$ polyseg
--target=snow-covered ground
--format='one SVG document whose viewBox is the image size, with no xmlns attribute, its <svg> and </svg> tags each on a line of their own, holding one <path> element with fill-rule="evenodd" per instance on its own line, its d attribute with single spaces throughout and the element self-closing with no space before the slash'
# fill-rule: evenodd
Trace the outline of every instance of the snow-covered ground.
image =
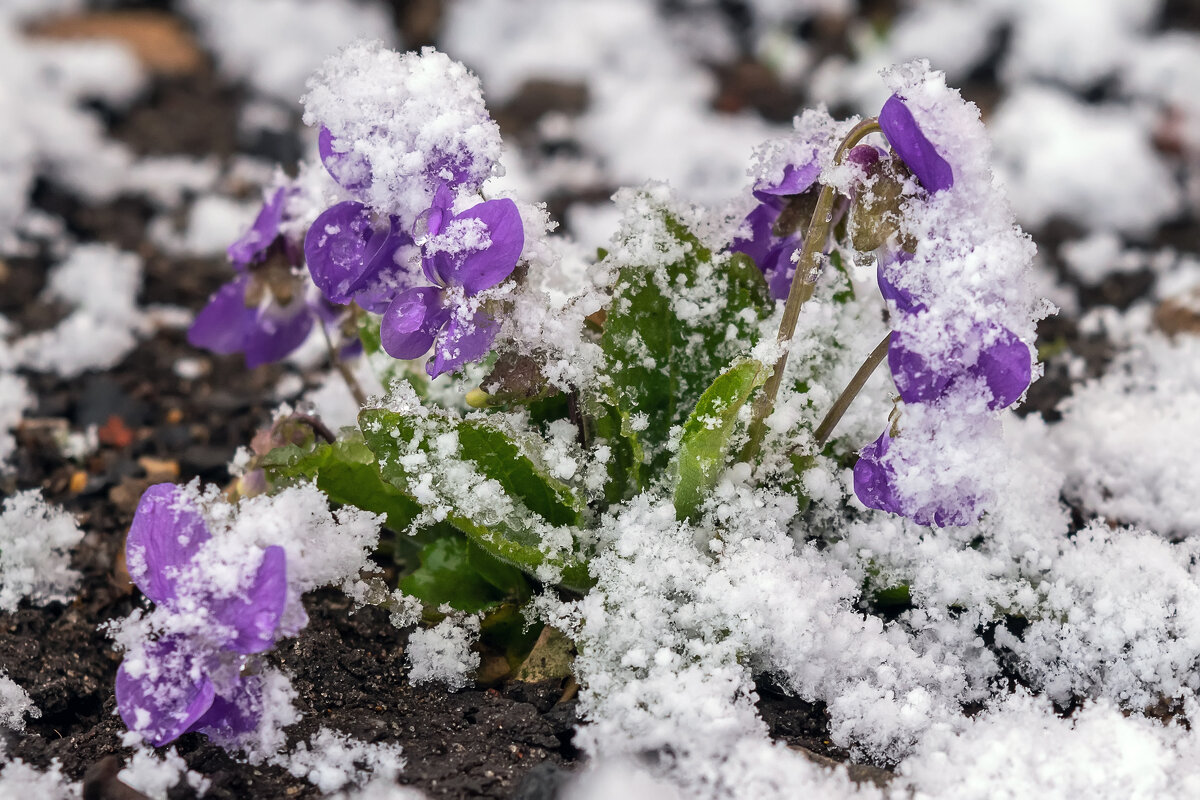
<svg viewBox="0 0 1200 800">
<path fill-rule="evenodd" d="M 836 109 L 874 115 L 887 95 L 878 69 L 921 56 L 969 90 L 984 64 L 998 76 L 983 108 L 998 176 L 1018 221 L 1035 235 L 1059 225 L 1069 232 L 1040 240 L 1036 282 L 1086 334 L 1106 337 L 1116 353 L 1102 375 L 1088 380 L 1079 355 L 1047 350 L 1050 365 L 1064 365 L 1075 384 L 1057 422 L 1007 413 L 1002 449 L 969 454 L 990 464 L 996 511 L 973 525 L 938 530 L 869 511 L 850 521 L 825 513 L 851 496 L 849 470 L 824 462 L 805 476 L 814 507 L 800 530 L 794 505 L 751 490 L 749 476 L 732 469 L 716 490 L 728 535 L 703 543 L 670 505 L 636 500 L 602 523 L 597 588 L 575 604 L 546 601 L 540 610 L 577 638 L 582 723 L 576 743 L 593 760 L 567 791 L 571 798 L 1002 797 L 1192 798 L 1200 795 L 1200 511 L 1200 467 L 1200 256 L 1160 244 L 1163 227 L 1200 217 L 1200 34 L 1159 26 L 1163 3 L 1146 0 L 923 0 L 883 23 L 858 17 L 854 0 L 747 1 L 741 28 L 705 0 L 660 5 L 644 0 L 454 0 L 445 7 L 438 47 L 476 71 L 493 110 L 513 100 L 531 80 L 585 85 L 588 101 L 582 113 L 551 112 L 505 153 L 502 185 L 533 201 L 565 196 L 565 252 L 607 246 L 619 213 L 593 193 L 657 179 L 689 200 L 742 211 L 752 148 L 790 129 L 751 111 L 718 112 L 715 63 L 751 56 L 772 67 L 780 84 Z M 90 204 L 135 194 L 154 207 L 155 246 L 175 255 L 214 255 L 241 233 L 256 209 L 233 189 L 270 180 L 272 166 L 251 158 L 142 159 L 107 134 L 94 104 L 126 109 L 153 80 L 129 49 L 114 41 L 61 42 L 25 34 L 50 4 L 8 1 L 0 19 L 0 260 L 41 250 L 52 255 L 45 296 L 69 309 L 55 328 L 27 333 L 0 316 L 0 472 L 14 450 L 13 430 L 35 406 L 26 378 L 38 371 L 71 377 L 112 367 L 157 326 L 182 326 L 186 310 L 139 306 L 142 256 L 110 245 L 79 241 L 63 221 L 31 203 L 36 180 L 55 182 Z M 403 45 L 383 4 L 350 0 L 189 0 L 182 4 L 221 75 L 246 87 L 242 128 L 284 130 L 297 126 L 304 81 L 328 54 L 361 35 Z M 77 578 L 66 555 L 83 533 L 69 516 L 27 493 L 6 499 L 0 521 L 0 608 L 69 599 Z M 887 788 L 858 783 L 772 740 L 755 708 L 755 674 L 829 709 L 831 740 L 857 757 L 894 767 L 897 777 Z M 378 799 L 416 796 L 390 782 L 404 767 L 399 751 L 325 731 L 277 761 L 326 792 Z M 419 633 L 411 642 L 414 677 L 462 684 L 472 659 L 470 619 Z M 183 779 L 199 790 L 204 783 L 173 750 L 135 754 L 121 779 L 155 798 Z M 0 796 L 78 797 L 79 784 L 14 760 L 0 767 Z M 1081 315 L 1078 289 L 1142 270 L 1152 275 L 1153 288 L 1126 309 L 1097 305 Z M 821 391 L 836 391 L 881 334 L 877 320 L 838 334 L 846 355 Z M 19 731 L 36 710 L 23 690 L 0 672 L 0 725 Z M 888 621 L 863 610 L 863 590 L 905 585 L 913 606 Z M 348 394 L 334 381 L 308 397 L 332 419 L 347 419 Z M 874 438 L 880 404 L 854 407 L 839 430 Z M 830 57 L 812 31 L 840 30 L 845 50 Z M 1163 303 L 1193 314 L 1192 324 L 1163 329 Z M 823 322 L 819 302 L 800 323 L 802 335 Z M 323 352 L 318 342 L 296 357 L 311 366 Z"/>
</svg>

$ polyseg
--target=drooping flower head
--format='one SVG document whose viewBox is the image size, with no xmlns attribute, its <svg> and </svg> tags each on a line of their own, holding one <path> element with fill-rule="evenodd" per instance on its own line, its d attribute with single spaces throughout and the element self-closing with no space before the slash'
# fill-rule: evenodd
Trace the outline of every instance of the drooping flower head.
<svg viewBox="0 0 1200 800">
<path fill-rule="evenodd" d="M 384 314 L 380 332 L 383 349 L 397 359 L 418 358 L 434 347 L 434 355 L 425 368 L 432 377 L 461 368 L 465 364 L 478 360 L 488 353 L 499 329 L 494 319 L 481 305 L 479 295 L 505 281 L 513 273 L 524 246 L 524 232 L 517 204 L 506 198 L 482 202 L 454 216 L 449 188 L 442 186 L 425 216 L 426 235 L 422 242 L 422 271 L 433 286 L 411 288 L 397 295 Z"/>
<path fill-rule="evenodd" d="M 901 514 L 923 524 L 962 525 L 977 520 L 991 498 L 990 478 L 975 459 L 961 458 L 961 452 L 999 448 L 1000 426 L 994 413 L 1018 401 L 1033 377 L 1030 343 L 1040 307 L 1025 276 L 1033 259 L 1029 239 L 1014 225 L 1011 212 L 995 190 L 988 164 L 988 144 L 976 110 L 945 85 L 944 76 L 915 61 L 888 74 L 893 92 L 878 118 L 889 146 L 917 180 L 903 191 L 899 224 L 880 249 L 877 274 L 880 290 L 888 304 L 892 329 L 887 359 L 902 405 L 898 423 L 861 451 L 854 473 L 856 495 L 869 507 Z"/>
<path fill-rule="evenodd" d="M 260 685 L 256 677 L 243 678 L 242 672 L 249 656 L 268 650 L 282 634 L 281 626 L 289 600 L 285 551 L 280 545 L 240 553 L 245 559 L 234 561 L 209 553 L 213 536 L 200 512 L 189 505 L 180 487 L 161 483 L 148 489 L 141 499 L 127 539 L 126 556 L 130 575 L 143 594 L 158 605 L 152 618 L 158 623 L 159 636 L 128 652 L 118 671 L 116 689 L 118 710 L 127 726 L 159 747 L 190 731 L 202 731 L 218 737 L 231 737 L 254 729 L 261 708 Z"/>
</svg>

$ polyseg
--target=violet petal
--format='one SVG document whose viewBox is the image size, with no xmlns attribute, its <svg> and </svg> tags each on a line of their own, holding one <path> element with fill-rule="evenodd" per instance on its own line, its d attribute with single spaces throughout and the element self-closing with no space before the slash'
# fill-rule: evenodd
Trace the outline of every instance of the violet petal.
<svg viewBox="0 0 1200 800">
<path fill-rule="evenodd" d="M 313 315 L 303 298 L 297 297 L 289 307 L 282 308 L 272 305 L 256 313 L 247 328 L 244 343 L 246 367 L 253 368 L 263 364 L 279 361 L 301 346 L 307 338 L 313 326 Z"/>
<path fill-rule="evenodd" d="M 907 348 L 903 336 L 894 331 L 891 336 L 888 354 L 888 362 L 898 392 L 905 403 L 915 403 L 929 401 L 941 396 L 953 375 L 942 374 L 933 370 L 919 353 Z"/>
<path fill-rule="evenodd" d="M 249 675 L 242 678 L 229 690 L 215 696 L 207 712 L 193 724 L 192 729 L 206 733 L 220 742 L 229 742 L 256 729 L 261 718 L 263 709 L 262 692 L 262 678 L 258 675 Z"/>
<path fill-rule="evenodd" d="M 926 310 L 925 304 L 915 299 L 910 291 L 897 285 L 893 281 L 896 274 L 903 269 L 903 265 L 913 258 L 912 254 L 902 251 L 898 256 L 881 258 L 877 270 L 877 280 L 881 295 L 887 301 L 893 303 L 899 312 L 914 314 Z"/>
<path fill-rule="evenodd" d="M 370 187 L 373 179 L 369 163 L 359 154 L 352 151 L 340 152 L 335 149 L 335 138 L 327 127 L 322 126 L 318 136 L 318 148 L 321 161 L 331 176 L 348 192 L 357 196 Z"/>
<path fill-rule="evenodd" d="M 816 159 L 816 150 L 814 150 L 809 161 L 801 164 L 790 164 L 785 167 L 782 179 L 776 183 L 756 183 L 753 192 L 754 196 L 762 203 L 775 203 L 777 198 L 801 194 L 810 188 L 820 175 L 821 168 Z"/>
<path fill-rule="evenodd" d="M 438 264 L 438 272 L 447 285 L 461 285 L 469 296 L 490 288 L 502 282 L 513 272 L 524 246 L 524 232 L 521 217 L 516 205 L 511 199 L 503 198 L 481 203 L 454 217 L 455 220 L 477 219 L 482 221 L 487 228 L 491 243 L 484 249 L 468 253 L 464 256 L 446 259 Z"/>
<path fill-rule="evenodd" d="M 395 298 L 384 313 L 380 329 L 381 344 L 384 350 L 394 358 L 407 360 L 420 357 L 429 351 L 439 330 L 449 317 L 449 312 L 442 308 L 441 290 L 434 287 L 420 287 L 406 290 Z"/>
<path fill-rule="evenodd" d="M 892 472 L 882 461 L 890 446 L 890 436 L 886 429 L 877 440 L 863 448 L 853 469 L 853 481 L 855 494 L 863 504 L 869 508 L 896 513 L 900 513 L 900 504 L 892 484 Z"/>
<path fill-rule="evenodd" d="M 949 163 L 939 154 L 934 146 L 923 134 L 911 112 L 898 95 L 892 95 L 885 103 L 878 117 L 880 126 L 889 143 L 927 191 L 936 192 L 950 188 L 954 183 L 953 171 Z"/>
<path fill-rule="evenodd" d="M 729 250 L 733 252 L 740 252 L 749 256 L 761 269 L 772 249 L 778 245 L 778 238 L 773 235 L 773 226 L 779 215 L 780 211 L 765 204 L 759 204 L 747 215 L 742 228 L 749 227 L 750 234 L 749 238 L 739 236 L 734 239 Z"/>
<path fill-rule="evenodd" d="M 278 545 L 267 547 L 263 553 L 262 560 L 252 585 L 244 597 L 236 597 L 214 603 L 213 614 L 219 622 L 234 629 L 237 634 L 226 646 L 238 653 L 253 654 L 269 649 L 275 642 L 277 629 L 285 607 L 287 595 L 286 566 L 286 551 Z"/>
<path fill-rule="evenodd" d="M 391 259 L 380 259 L 385 246 L 392 238 L 390 229 L 378 230 L 373 225 L 373 216 L 367 206 L 353 201 L 346 201 L 327 208 L 312 224 L 305 238 L 305 256 L 313 281 L 329 300 L 336 304 L 346 304 L 352 300 L 354 292 L 369 280 L 379 268 Z"/>
<path fill-rule="evenodd" d="M 235 353 L 243 350 L 247 326 L 252 323 L 255 311 L 245 306 L 246 285 L 249 280 L 249 276 L 242 276 L 219 288 L 212 296 L 206 306 L 198 313 L 188 331 L 188 342 L 193 346 L 221 354 Z"/>
<path fill-rule="evenodd" d="M 215 694 L 213 683 L 206 676 L 195 682 L 189 676 L 193 668 L 192 657 L 181 648 L 175 639 L 149 643 L 145 649 L 139 677 L 132 677 L 126 660 L 117 671 L 115 690 L 118 711 L 128 728 L 141 734 L 156 747 L 165 745 L 192 729 L 213 705 Z"/>
<path fill-rule="evenodd" d="M 141 497 L 126 541 L 127 568 L 132 579 L 146 597 L 156 603 L 166 603 L 176 598 L 176 576 L 178 571 L 190 563 L 199 549 L 211 536 L 201 514 L 190 506 L 181 507 L 181 489 L 174 484 L 162 483 L 148 488 Z"/>
<path fill-rule="evenodd" d="M 261 260 L 270 246 L 278 236 L 284 210 L 286 191 L 282 187 L 277 189 L 263 205 L 249 230 L 227 248 L 227 254 L 236 269 L 243 270 L 253 263 Z"/>
<path fill-rule="evenodd" d="M 988 407 L 995 409 L 1007 407 L 1018 400 L 1031 382 L 1031 362 L 1029 347 L 1009 329 L 1002 328 L 996 341 L 983 350 L 977 363 L 972 371 L 984 377 L 993 395 Z"/>
<path fill-rule="evenodd" d="M 463 319 L 470 312 L 465 308 L 455 310 L 436 342 L 434 356 L 426 365 L 427 373 L 432 377 L 457 370 L 466 364 L 482 359 L 488 353 L 499 330 L 499 325 L 485 312 L 479 311 L 471 314 L 469 319 Z"/>
</svg>

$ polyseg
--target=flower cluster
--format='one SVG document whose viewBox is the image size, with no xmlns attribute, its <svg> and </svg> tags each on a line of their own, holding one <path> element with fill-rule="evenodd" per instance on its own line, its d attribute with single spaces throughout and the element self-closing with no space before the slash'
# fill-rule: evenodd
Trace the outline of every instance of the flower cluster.
<svg viewBox="0 0 1200 800">
<path fill-rule="evenodd" d="M 499 132 L 484 106 L 478 83 L 463 67 L 428 47 L 421 53 L 396 54 L 373 42 L 351 45 L 328 62 L 309 84 L 304 121 L 320 127 L 319 144 L 322 162 L 350 199 L 334 204 L 319 216 L 307 233 L 303 249 L 313 280 L 331 304 L 354 304 L 383 316 L 380 333 L 383 349 L 395 358 L 413 359 L 435 350 L 425 369 L 433 376 L 453 371 L 488 354 L 498 330 L 487 292 L 510 278 L 524 249 L 524 231 L 517 205 L 510 199 L 477 200 L 483 181 L 498 172 Z"/>
<path fill-rule="evenodd" d="M 128 727 L 159 747 L 190 731 L 201 731 L 221 742 L 232 742 L 256 729 L 263 709 L 264 676 L 253 657 L 271 648 L 279 638 L 296 633 L 308 621 L 295 591 L 289 589 L 286 551 L 279 545 L 262 548 L 215 540 L 202 514 L 179 487 L 161 483 L 148 489 L 141 499 L 127 539 L 126 554 L 129 574 L 143 594 L 157 605 L 147 621 L 157 637 L 136 642 L 127 653 L 116 677 L 117 709 Z"/>
<path fill-rule="evenodd" d="M 967 108 L 960 100 L 943 95 L 929 76 L 908 74 L 882 109 L 878 122 L 890 146 L 916 180 L 905 187 L 901 231 L 879 249 L 878 284 L 893 317 L 887 359 L 903 409 L 877 440 L 862 450 L 853 474 L 856 495 L 869 507 L 901 514 L 922 524 L 963 525 L 978 519 L 988 495 L 985 479 L 953 464 L 945 453 L 952 429 L 972 438 L 997 425 L 994 412 L 1018 401 L 1032 378 L 1030 346 L 1004 322 L 1029 326 L 1029 308 L 1012 308 L 1003 288 L 1006 278 L 1017 284 L 1030 257 L 1027 240 L 1012 226 L 1009 212 L 979 200 L 984 195 L 993 195 L 988 174 L 966 169 L 971 162 L 966 158 L 952 164 L 926 134 L 904 92 L 920 98 L 926 118 L 934 126 Z M 976 143 L 948 141 L 949 147 L 964 150 Z M 985 281 L 969 276 L 990 273 Z M 955 180 L 961 168 L 967 180 Z"/>
</svg>

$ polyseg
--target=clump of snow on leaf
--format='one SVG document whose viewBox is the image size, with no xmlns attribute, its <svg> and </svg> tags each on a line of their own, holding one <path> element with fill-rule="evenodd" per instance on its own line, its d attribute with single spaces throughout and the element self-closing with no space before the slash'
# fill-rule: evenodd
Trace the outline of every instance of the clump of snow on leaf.
<svg viewBox="0 0 1200 800">
<path fill-rule="evenodd" d="M 36 604 L 70 600 L 81 575 L 70 566 L 70 551 L 84 537 L 74 518 L 63 510 L 46 504 L 37 490 L 28 490 L 5 500 L 0 518 L 0 610 L 15 611 L 20 601 L 26 597 Z"/>
</svg>

